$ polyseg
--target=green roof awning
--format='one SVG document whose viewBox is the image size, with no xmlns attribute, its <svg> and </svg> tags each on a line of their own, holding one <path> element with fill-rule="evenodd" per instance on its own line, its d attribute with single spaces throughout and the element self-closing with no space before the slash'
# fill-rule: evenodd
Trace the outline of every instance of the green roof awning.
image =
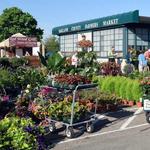
<svg viewBox="0 0 150 150">
<path fill-rule="evenodd" d="M 106 27 L 109 26 L 113 26 L 126 24 L 131 23 L 139 23 L 139 12 L 140 11 L 137 10 L 129 12 L 116 15 L 114 15 L 106 17 L 90 20 L 76 23 L 62 26 L 57 27 L 53 28 L 52 33 L 52 34 L 56 35 L 65 34 L 72 32 L 82 31 L 87 30 L 93 29 Z"/>
</svg>

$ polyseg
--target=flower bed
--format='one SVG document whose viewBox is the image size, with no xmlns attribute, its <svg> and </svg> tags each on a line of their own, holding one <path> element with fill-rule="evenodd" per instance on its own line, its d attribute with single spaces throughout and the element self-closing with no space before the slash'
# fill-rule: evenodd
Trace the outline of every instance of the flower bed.
<svg viewBox="0 0 150 150">
<path fill-rule="evenodd" d="M 78 75 L 73 75 L 65 74 L 63 75 L 57 75 L 52 82 L 53 86 L 56 87 L 65 88 L 74 89 L 77 85 L 82 84 L 88 84 L 92 82 L 85 77 Z"/>
<path fill-rule="evenodd" d="M 99 83 L 100 90 L 104 92 L 106 92 L 110 94 L 114 94 L 122 99 L 124 99 L 130 101 L 130 100 L 133 101 L 139 101 L 139 99 L 143 96 L 143 92 L 141 87 L 140 84 L 139 80 L 133 80 L 125 77 L 117 76 L 115 77 L 110 76 L 106 77 L 96 77 L 93 79 L 94 81 Z"/>
<path fill-rule="evenodd" d="M 143 91 L 144 95 L 145 93 L 144 98 L 146 98 L 150 99 L 150 77 L 145 77 L 142 81 L 141 79 L 141 83 L 140 81 Z"/>
</svg>

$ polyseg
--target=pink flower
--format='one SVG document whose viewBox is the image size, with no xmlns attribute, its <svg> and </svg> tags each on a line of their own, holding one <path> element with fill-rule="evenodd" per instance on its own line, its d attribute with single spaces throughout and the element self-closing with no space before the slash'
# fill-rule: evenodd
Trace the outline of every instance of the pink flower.
<svg viewBox="0 0 150 150">
<path fill-rule="evenodd" d="M 9 101 L 9 96 L 7 95 L 2 97 L 2 101 Z"/>
<path fill-rule="evenodd" d="M 54 91 L 55 90 L 51 87 L 43 87 L 40 92 L 41 94 L 46 95 Z"/>
</svg>

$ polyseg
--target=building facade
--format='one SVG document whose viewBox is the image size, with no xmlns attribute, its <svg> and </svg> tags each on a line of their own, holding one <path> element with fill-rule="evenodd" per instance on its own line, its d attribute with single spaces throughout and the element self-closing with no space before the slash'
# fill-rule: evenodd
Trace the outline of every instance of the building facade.
<svg viewBox="0 0 150 150">
<path fill-rule="evenodd" d="M 97 19 L 90 20 L 77 23 L 66 25 L 53 28 L 52 32 L 54 35 L 58 35 L 60 40 L 60 49 L 63 54 L 67 56 L 71 55 L 75 51 L 80 50 L 80 48 L 77 43 L 82 39 L 82 35 L 85 35 L 87 40 L 88 40 L 92 41 L 93 45 L 91 49 L 96 52 L 98 57 L 101 58 L 108 58 L 108 53 L 111 49 L 114 46 L 115 50 L 119 57 L 125 58 L 127 54 L 128 48 L 132 48 L 136 50 L 145 50 L 149 48 L 150 48 L 150 17 L 139 16 L 139 12 L 140 11 L 137 10 L 133 11 L 121 14 L 105 17 Z"/>
</svg>

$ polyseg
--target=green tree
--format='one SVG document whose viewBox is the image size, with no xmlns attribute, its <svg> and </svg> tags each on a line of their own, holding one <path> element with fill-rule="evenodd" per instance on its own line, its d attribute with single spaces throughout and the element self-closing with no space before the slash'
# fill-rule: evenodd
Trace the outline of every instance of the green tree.
<svg viewBox="0 0 150 150">
<path fill-rule="evenodd" d="M 43 30 L 37 27 L 37 22 L 35 18 L 28 13 L 24 12 L 20 9 L 16 7 L 11 7 L 13 8 L 6 8 L 0 16 L 0 41 L 1 41 L 8 38 L 12 35 L 17 33 L 21 33 L 27 36 L 32 36 L 37 37 L 38 40 L 42 39 L 43 31 Z"/>
<path fill-rule="evenodd" d="M 50 51 L 58 51 L 59 49 L 59 43 L 58 38 L 54 37 L 56 36 L 51 36 L 47 38 L 46 38 L 44 42 L 45 44 L 45 48 L 47 52 Z"/>
</svg>

